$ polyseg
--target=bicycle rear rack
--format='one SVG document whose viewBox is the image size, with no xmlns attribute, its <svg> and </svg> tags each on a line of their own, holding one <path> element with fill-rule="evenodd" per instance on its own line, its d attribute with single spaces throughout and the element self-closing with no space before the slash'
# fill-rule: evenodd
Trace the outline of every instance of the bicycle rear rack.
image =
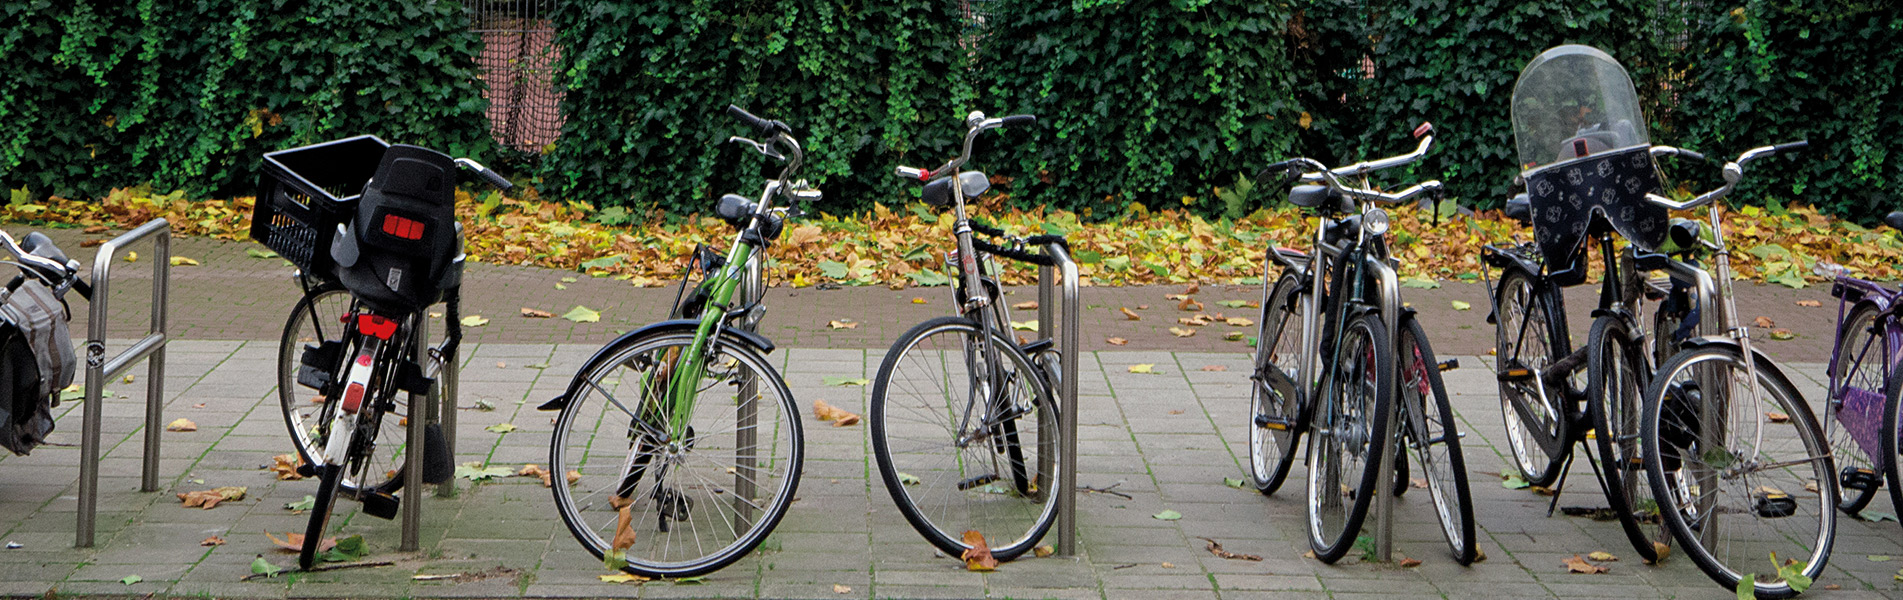
<svg viewBox="0 0 1903 600">
<path fill-rule="evenodd" d="M 169 286 L 170 228 L 166 220 L 160 217 L 112 239 L 99 248 L 91 274 L 92 295 L 89 301 L 88 337 L 85 346 L 84 402 L 82 408 L 82 434 L 75 547 L 90 548 L 95 542 L 102 414 L 105 382 L 119 376 L 142 360 L 148 363 L 141 492 L 158 491 L 158 470 L 160 454 L 160 433 L 163 427 L 165 347 L 167 343 L 167 295 Z M 106 358 L 107 316 L 111 290 L 111 267 L 120 250 L 149 237 L 154 239 L 151 320 L 147 335 L 113 357 Z"/>
</svg>

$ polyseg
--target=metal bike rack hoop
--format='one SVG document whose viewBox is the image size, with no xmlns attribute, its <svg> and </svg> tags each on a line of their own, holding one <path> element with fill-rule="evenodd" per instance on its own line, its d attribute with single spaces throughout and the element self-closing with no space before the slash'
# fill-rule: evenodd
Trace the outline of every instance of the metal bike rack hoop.
<svg viewBox="0 0 1903 600">
<path fill-rule="evenodd" d="M 93 547 L 95 539 L 100 453 L 100 441 L 105 382 L 119 376 L 141 360 L 148 361 L 147 386 L 141 492 L 158 491 L 158 471 L 164 397 L 163 391 L 167 336 L 167 295 L 169 286 L 170 228 L 166 220 L 160 217 L 102 244 L 95 258 L 91 278 L 92 295 L 89 301 L 88 339 L 84 347 L 86 365 L 85 369 L 79 489 L 75 547 Z M 108 308 L 111 290 L 111 267 L 120 250 L 149 237 L 154 238 L 151 320 L 148 334 L 111 359 L 105 356 Z"/>
<path fill-rule="evenodd" d="M 1080 321 L 1079 282 L 1078 267 L 1061 244 L 1048 244 L 1043 251 L 1054 260 L 1056 266 L 1041 266 L 1039 282 L 1039 338 L 1049 339 L 1054 331 L 1055 277 L 1061 270 L 1062 294 L 1061 336 L 1057 341 L 1061 364 L 1059 427 L 1062 433 L 1058 489 L 1057 554 L 1068 556 L 1076 555 L 1076 455 Z"/>
</svg>

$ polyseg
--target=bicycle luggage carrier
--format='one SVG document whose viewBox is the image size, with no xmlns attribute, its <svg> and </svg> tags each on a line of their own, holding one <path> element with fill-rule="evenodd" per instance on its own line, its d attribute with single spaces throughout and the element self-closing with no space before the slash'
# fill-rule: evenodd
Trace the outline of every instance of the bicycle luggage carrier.
<svg viewBox="0 0 1903 600">
<path fill-rule="evenodd" d="M 389 144 L 374 135 L 364 135 L 264 154 L 264 173 L 252 218 L 251 237 L 278 253 L 309 276 L 324 279 L 333 278 L 329 248 L 338 224 L 352 217 L 365 184 L 372 178 Z"/>
</svg>

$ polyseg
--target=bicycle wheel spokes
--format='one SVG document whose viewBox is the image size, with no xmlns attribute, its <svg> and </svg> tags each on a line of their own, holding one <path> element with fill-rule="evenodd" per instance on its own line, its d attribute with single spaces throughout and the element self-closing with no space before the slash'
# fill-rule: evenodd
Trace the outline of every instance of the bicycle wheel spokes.
<svg viewBox="0 0 1903 600">
<path fill-rule="evenodd" d="M 792 398 L 777 375 L 757 353 L 730 345 L 707 356 L 704 376 L 695 389 L 692 409 L 678 428 L 672 425 L 668 378 L 688 370 L 674 362 L 693 338 L 688 335 L 664 335 L 637 341 L 612 358 L 581 374 L 581 390 L 557 419 L 551 457 L 553 476 L 577 478 L 570 486 L 556 486 L 557 506 L 576 537 L 598 557 L 620 549 L 627 562 L 626 570 L 644 575 L 682 577 L 714 571 L 742 557 L 761 542 L 783 515 L 797 486 L 802 442 Z"/>
<path fill-rule="evenodd" d="M 1496 373 L 1505 373 L 1511 370 L 1538 370 L 1569 349 L 1554 347 L 1554 336 L 1565 334 L 1552 325 L 1559 309 L 1536 289 L 1533 276 L 1519 269 L 1507 269 L 1503 274 L 1495 299 L 1496 339 Z M 1550 455 L 1530 430 L 1541 431 L 1554 438 L 1560 434 L 1564 420 L 1561 391 L 1547 385 L 1545 402 L 1541 398 L 1540 381 L 1536 377 L 1511 380 L 1504 378 L 1498 383 L 1507 440 L 1517 468 L 1525 479 L 1535 485 L 1550 485 L 1558 476 L 1557 466 L 1566 457 Z M 1516 404 L 1525 406 L 1534 417 L 1530 423 L 1515 410 Z"/>
<path fill-rule="evenodd" d="M 1619 522 L 1633 548 L 1645 561 L 1657 561 L 1671 544 L 1670 532 L 1658 518 L 1658 508 L 1643 469 L 1639 423 L 1641 416 L 1640 399 L 1647 374 L 1643 347 L 1633 339 L 1632 331 L 1619 316 L 1604 316 L 1595 320 L 1588 341 L 1589 351 L 1587 397 L 1594 428 L 1590 435 L 1593 445 L 1592 456 L 1612 514 Z"/>
<path fill-rule="evenodd" d="M 326 283 L 312 289 L 311 293 L 295 304 L 280 338 L 277 372 L 278 393 L 284 418 L 298 456 L 311 465 L 320 463 L 323 448 L 321 430 L 328 427 L 330 415 L 325 412 L 325 400 L 317 390 L 299 384 L 297 378 L 306 346 L 319 346 L 322 341 L 339 342 L 345 330 L 338 318 L 350 311 L 350 295 L 340 284 Z M 312 320 L 313 308 L 317 318 Z"/>
<path fill-rule="evenodd" d="M 1310 429 L 1308 511 L 1310 541 L 1317 558 L 1330 563 L 1341 558 L 1352 545 L 1374 494 L 1380 456 L 1390 441 L 1382 437 L 1392 402 L 1394 367 L 1385 329 L 1378 316 L 1370 314 L 1351 321 L 1339 343 L 1333 376 Z"/>
<path fill-rule="evenodd" d="M 1708 347 L 1679 354 L 1660 369 L 1660 379 L 1648 387 L 1644 428 L 1647 471 L 1665 520 L 1690 557 L 1718 583 L 1730 588 L 1748 574 L 1755 574 L 1760 597 L 1792 595 L 1769 558 L 1798 562 L 1802 575 L 1814 578 L 1827 561 L 1834 534 L 1837 490 L 1829 450 L 1809 409 L 1789 383 L 1766 362 L 1758 363 L 1755 389 L 1735 349 Z"/>
<path fill-rule="evenodd" d="M 1401 328 L 1397 354 L 1399 361 L 1398 399 L 1409 418 L 1404 432 L 1406 447 L 1421 465 L 1425 484 L 1430 493 L 1445 536 L 1456 559 L 1461 565 L 1470 564 L 1476 556 L 1475 533 L 1469 485 L 1460 446 L 1459 434 L 1434 355 L 1419 322 L 1409 317 Z M 1412 485 L 1411 481 L 1397 481 L 1396 486 Z M 1396 456 L 1397 467 L 1408 457 Z"/>
<path fill-rule="evenodd" d="M 1295 298 L 1298 283 L 1294 276 L 1284 275 L 1265 296 L 1257 341 L 1256 364 L 1251 384 L 1250 471 L 1256 488 L 1266 494 L 1275 492 L 1284 480 L 1293 460 L 1294 445 L 1300 430 L 1297 393 L 1301 350 L 1302 311 L 1308 300 L 1306 296 Z"/>
<path fill-rule="evenodd" d="M 947 553 L 962 553 L 964 531 L 978 531 L 996 557 L 1007 560 L 1031 548 L 1055 519 L 1058 430 L 1054 405 L 1023 354 L 994 336 L 1000 364 L 986 365 L 979 331 L 970 320 L 948 318 L 930 321 L 910 331 L 885 358 L 874 384 L 870 414 L 876 460 L 888 489 L 904 516 L 930 541 Z"/>
<path fill-rule="evenodd" d="M 1874 498 L 1883 478 L 1884 462 L 1874 458 L 1884 456 L 1882 433 L 1885 381 L 1885 365 L 1889 364 L 1887 348 L 1877 332 L 1878 310 L 1874 305 L 1860 303 L 1840 325 L 1840 338 L 1831 374 L 1830 397 L 1821 406 L 1824 413 L 1820 423 L 1834 454 L 1843 495 L 1838 507 L 1847 514 L 1857 514 Z"/>
</svg>

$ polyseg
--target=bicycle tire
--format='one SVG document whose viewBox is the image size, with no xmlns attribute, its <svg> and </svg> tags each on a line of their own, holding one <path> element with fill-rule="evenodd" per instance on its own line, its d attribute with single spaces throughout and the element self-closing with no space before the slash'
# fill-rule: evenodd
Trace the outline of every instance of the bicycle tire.
<svg viewBox="0 0 1903 600">
<path fill-rule="evenodd" d="M 1309 298 L 1294 299 L 1300 284 L 1295 274 L 1284 274 L 1271 286 L 1265 286 L 1254 359 L 1255 371 L 1251 387 L 1251 415 L 1249 424 L 1249 465 L 1252 482 L 1257 490 L 1266 495 L 1275 493 L 1285 481 L 1305 424 L 1299 415 L 1299 395 L 1301 386 L 1294 382 L 1299 376 L 1301 307 Z"/>
<path fill-rule="evenodd" d="M 1828 447 L 1810 409 L 1776 365 L 1761 355 L 1754 357 L 1760 395 L 1745 402 L 1734 401 L 1738 393 L 1750 393 L 1743 356 L 1735 346 L 1709 345 L 1684 350 L 1662 365 L 1646 391 L 1641 433 L 1646 471 L 1663 519 L 1686 554 L 1714 581 L 1726 589 L 1735 589 L 1744 577 L 1763 572 L 1770 556 L 1803 562 L 1799 574 L 1814 580 L 1827 564 L 1835 536 L 1837 489 Z M 1787 581 L 1754 579 L 1752 583 L 1757 598 L 1785 598 L 1798 594 Z M 1722 422 L 1706 417 L 1706 407 L 1716 405 L 1727 408 Z M 1727 536 L 1722 540 L 1702 538 L 1704 532 Z M 1711 520 L 1721 515 L 1731 515 L 1712 527 Z M 1747 441 L 1769 443 L 1739 449 Z M 1724 431 L 1713 432 L 1707 425 L 1724 425 Z M 1756 468 L 1756 461 L 1776 468 Z"/>
<path fill-rule="evenodd" d="M 1399 329 L 1397 395 L 1401 409 L 1408 417 L 1399 437 L 1413 442 L 1406 445 L 1420 464 L 1444 534 L 1457 564 L 1470 565 L 1477 556 L 1476 533 L 1471 494 L 1460 444 L 1460 434 L 1435 355 L 1419 322 L 1410 313 Z M 1413 483 L 1406 476 L 1406 453 L 1395 456 L 1397 490 L 1406 488 Z"/>
<path fill-rule="evenodd" d="M 1641 410 L 1638 404 L 1647 378 L 1646 349 L 1634 339 L 1633 329 L 1622 315 L 1608 314 L 1595 318 L 1588 337 L 1587 402 L 1593 429 L 1589 434 L 1594 446 L 1588 454 L 1594 462 L 1610 512 L 1618 521 L 1630 544 L 1645 562 L 1656 562 L 1668 554 L 1673 539 L 1669 530 L 1658 520 L 1656 503 L 1646 507 L 1652 496 L 1648 478 L 1644 476 L 1639 425 Z M 1647 531 L 1646 524 L 1657 525 L 1652 531 Z"/>
<path fill-rule="evenodd" d="M 898 339 L 884 358 L 873 383 L 869 417 L 875 461 L 887 490 L 908 523 L 939 550 L 956 557 L 972 547 L 963 540 L 965 531 L 979 531 L 995 559 L 1010 560 L 1033 548 L 1056 520 L 1059 440 L 1058 413 L 1051 392 L 1030 370 L 1038 368 L 997 330 L 990 340 L 1002 359 L 1009 410 L 1025 412 L 1003 421 L 1012 425 L 1005 435 L 976 431 L 979 427 L 961 428 L 958 422 L 974 392 L 969 388 L 973 376 L 970 366 L 981 343 L 979 323 L 962 317 L 941 317 L 918 324 Z M 1004 468 L 1024 472 L 1031 483 L 1001 487 L 998 456 L 1004 455 Z M 966 441 L 960 429 L 971 429 L 976 441 Z M 987 416 L 971 411 L 981 422 Z"/>
<path fill-rule="evenodd" d="M 1374 496 L 1382 453 L 1392 440 L 1382 438 L 1389 414 L 1393 412 L 1394 358 L 1381 316 L 1370 312 L 1351 319 L 1336 342 L 1335 365 L 1323 393 L 1336 397 L 1321 399 L 1312 411 L 1313 421 L 1309 427 L 1307 521 L 1310 545 L 1317 559 L 1332 565 L 1352 547 Z"/>
<path fill-rule="evenodd" d="M 306 344 L 318 344 L 325 341 L 341 342 L 345 328 L 331 319 L 349 312 L 350 294 L 339 281 L 322 281 L 312 288 L 294 304 L 281 333 L 277 361 L 277 385 L 281 411 L 298 458 L 309 464 L 320 464 L 322 444 L 318 431 L 330 419 L 326 404 L 317 392 L 298 383 L 297 376 Z M 333 375 L 342 362 L 340 357 L 338 364 L 328 365 Z M 314 311 L 319 315 L 317 319 L 310 318 Z"/>
<path fill-rule="evenodd" d="M 625 562 L 619 570 L 647 577 L 691 577 L 717 571 L 749 555 L 777 527 L 796 495 L 803 463 L 804 435 L 794 397 L 765 356 L 734 334 L 709 341 L 698 398 L 680 440 L 672 439 L 661 399 L 649 393 L 664 389 L 682 366 L 678 359 L 695 340 L 694 330 L 671 330 L 613 342 L 576 373 L 568 388 L 567 402 L 556 417 L 550 447 L 551 488 L 558 511 L 571 534 L 594 556 L 605 559 L 617 551 Z M 631 541 L 618 549 L 623 508 L 624 501 Z M 601 475 L 603 469 L 615 469 L 620 475 Z"/>
<path fill-rule="evenodd" d="M 1569 335 L 1564 324 L 1563 304 L 1556 289 L 1539 285 L 1539 277 L 1519 267 L 1509 266 L 1503 272 L 1494 295 L 1493 313 L 1496 326 L 1496 374 L 1518 366 L 1534 367 L 1555 362 L 1571 349 Z M 1527 482 L 1535 486 L 1551 486 L 1558 477 L 1570 450 L 1550 454 L 1521 428 L 1536 428 L 1558 439 L 1569 439 L 1567 411 L 1564 391 L 1542 383 L 1535 384 L 1547 387 L 1546 403 L 1539 402 L 1537 391 L 1529 394 L 1522 384 L 1501 379 L 1498 383 L 1507 443 L 1516 468 Z M 1546 421 L 1538 423 L 1523 422 L 1513 405 L 1521 401 L 1532 411 L 1539 411 Z"/>
<path fill-rule="evenodd" d="M 1899 463 L 1903 463 L 1903 448 L 1898 437 L 1903 433 L 1903 404 L 1903 377 L 1893 377 L 1886 390 L 1881 433 L 1883 437 L 1882 452 L 1886 458 L 1883 462 L 1889 495 L 1894 507 L 1903 507 L 1903 468 Z"/>
<path fill-rule="evenodd" d="M 319 487 L 315 495 L 306 530 L 299 552 L 299 567 L 304 570 L 309 570 L 321 562 L 322 542 L 328 529 L 328 523 L 347 468 L 325 465 L 319 467 Z"/>
<path fill-rule="evenodd" d="M 1832 394 L 1823 405 L 1825 415 L 1819 420 L 1838 466 L 1843 489 L 1838 508 L 1847 515 L 1857 515 L 1875 498 L 1882 476 L 1875 476 L 1881 469 L 1887 472 L 1893 460 L 1885 460 L 1880 437 L 1884 428 L 1884 414 L 1870 415 L 1871 410 L 1884 411 L 1889 366 L 1888 345 L 1880 333 L 1888 324 L 1878 320 L 1880 311 L 1875 304 L 1860 301 L 1838 326 L 1838 343 L 1830 369 L 1827 393 Z M 1876 441 L 1874 448 L 1864 445 Z M 1878 430 L 1868 430 L 1873 424 Z"/>
</svg>

